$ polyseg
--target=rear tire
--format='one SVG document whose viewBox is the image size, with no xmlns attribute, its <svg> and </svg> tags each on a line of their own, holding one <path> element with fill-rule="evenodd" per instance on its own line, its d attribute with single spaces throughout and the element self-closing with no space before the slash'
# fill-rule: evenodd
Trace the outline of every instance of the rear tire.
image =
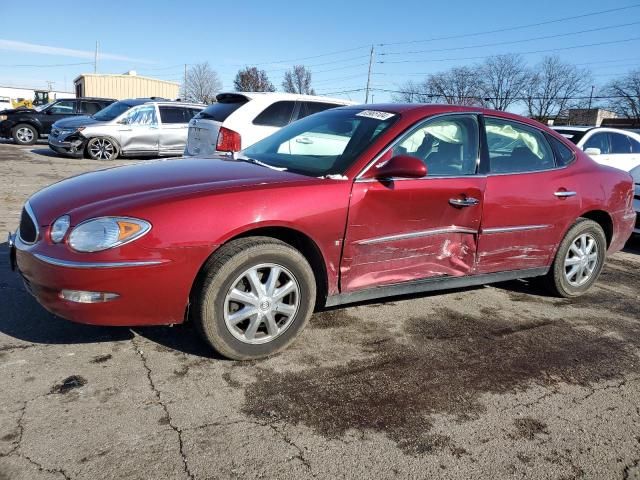
<svg viewBox="0 0 640 480">
<path fill-rule="evenodd" d="M 313 311 L 316 298 L 316 284 L 313 272 L 308 262 L 300 252 L 284 242 L 268 237 L 250 237 L 234 240 L 223 246 L 208 260 L 196 285 L 192 299 L 194 324 L 204 340 L 223 356 L 236 360 L 248 360 L 262 358 L 276 354 L 287 347 L 305 327 Z"/>
<path fill-rule="evenodd" d="M 21 145 L 32 145 L 36 143 L 39 137 L 39 133 L 34 126 L 27 124 L 19 124 L 13 128 L 12 133 L 12 137 L 15 143 Z"/>
<path fill-rule="evenodd" d="M 87 143 L 86 150 L 87 155 L 93 160 L 108 161 L 116 159 L 119 153 L 116 143 L 111 139 L 103 137 L 97 137 L 92 139 Z"/>
<path fill-rule="evenodd" d="M 579 218 L 566 234 L 559 247 L 550 271 L 541 281 L 549 292 L 556 296 L 567 298 L 577 297 L 584 294 L 596 281 L 603 267 L 606 256 L 607 243 L 603 229 L 597 222 L 584 218 Z"/>
</svg>

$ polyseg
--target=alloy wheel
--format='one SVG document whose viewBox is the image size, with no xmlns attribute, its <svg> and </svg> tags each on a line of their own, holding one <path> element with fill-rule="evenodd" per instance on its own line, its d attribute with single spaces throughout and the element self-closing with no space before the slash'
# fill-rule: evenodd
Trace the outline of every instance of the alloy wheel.
<svg viewBox="0 0 640 480">
<path fill-rule="evenodd" d="M 115 150 L 113 144 L 108 140 L 99 138 L 93 141 L 90 146 L 89 149 L 91 156 L 94 158 L 102 160 L 110 160 L 114 156 Z"/>
<path fill-rule="evenodd" d="M 599 258 L 597 241 L 591 234 L 585 233 L 578 236 L 572 243 L 565 257 L 564 264 L 564 272 L 565 278 L 570 285 L 577 287 L 584 285 L 592 276 L 598 265 Z"/>
<path fill-rule="evenodd" d="M 34 138 L 34 134 L 32 130 L 30 128 L 26 127 L 20 127 L 16 132 L 16 136 L 21 143 L 28 143 L 32 142 Z"/>
<path fill-rule="evenodd" d="M 283 333 L 291 325 L 300 304 L 300 288 L 298 282 L 292 273 L 281 265 L 269 263 L 253 266 L 246 270 L 235 279 L 228 291 L 224 301 L 224 319 L 226 327 L 233 336 L 242 342 L 252 344 L 264 344 L 272 341 Z"/>
</svg>

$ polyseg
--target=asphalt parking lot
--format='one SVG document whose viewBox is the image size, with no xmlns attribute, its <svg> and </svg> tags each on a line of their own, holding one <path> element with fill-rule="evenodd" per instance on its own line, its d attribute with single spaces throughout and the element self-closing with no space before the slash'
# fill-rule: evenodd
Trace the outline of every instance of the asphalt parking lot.
<svg viewBox="0 0 640 480">
<path fill-rule="evenodd" d="M 0 479 L 56 479 L 377 478 L 640 478 L 640 241 L 635 240 L 609 259 L 599 283 L 588 295 L 573 301 L 550 298 L 527 282 L 520 281 L 324 311 L 314 315 L 307 330 L 287 352 L 265 361 L 240 363 L 217 358 L 201 343 L 189 325 L 161 328 L 100 328 L 73 324 L 48 314 L 27 294 L 16 274 L 9 271 L 6 241 L 0 246 Z M 109 164 L 59 158 L 49 153 L 46 143 L 27 148 L 0 142 L 0 231 L 16 230 L 22 203 L 37 189 L 68 176 L 133 160 L 120 160 Z"/>
</svg>

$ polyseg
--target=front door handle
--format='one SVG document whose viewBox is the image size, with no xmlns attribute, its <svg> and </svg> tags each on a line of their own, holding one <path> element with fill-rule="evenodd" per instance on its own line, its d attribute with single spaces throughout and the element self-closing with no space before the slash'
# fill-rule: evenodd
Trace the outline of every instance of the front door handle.
<svg viewBox="0 0 640 480">
<path fill-rule="evenodd" d="M 563 191 L 556 191 L 554 194 L 555 196 L 559 198 L 563 198 L 572 197 L 577 195 L 577 192 L 573 191 L 567 191 L 561 190 Z"/>
<path fill-rule="evenodd" d="M 468 197 L 461 199 L 457 198 L 453 198 L 449 199 L 449 202 L 452 206 L 457 207 L 464 207 L 475 206 L 479 204 L 480 202 L 479 200 L 472 197 Z"/>
</svg>

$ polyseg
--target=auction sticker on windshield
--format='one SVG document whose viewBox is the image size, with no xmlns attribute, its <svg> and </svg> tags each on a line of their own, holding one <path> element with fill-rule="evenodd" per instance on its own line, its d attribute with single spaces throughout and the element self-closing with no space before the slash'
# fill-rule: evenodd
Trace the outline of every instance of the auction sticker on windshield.
<svg viewBox="0 0 640 480">
<path fill-rule="evenodd" d="M 390 118 L 395 116 L 395 114 L 381 111 L 369 110 L 364 110 L 364 111 L 357 113 L 356 116 L 364 117 L 369 118 L 381 120 L 386 120 Z"/>
</svg>

